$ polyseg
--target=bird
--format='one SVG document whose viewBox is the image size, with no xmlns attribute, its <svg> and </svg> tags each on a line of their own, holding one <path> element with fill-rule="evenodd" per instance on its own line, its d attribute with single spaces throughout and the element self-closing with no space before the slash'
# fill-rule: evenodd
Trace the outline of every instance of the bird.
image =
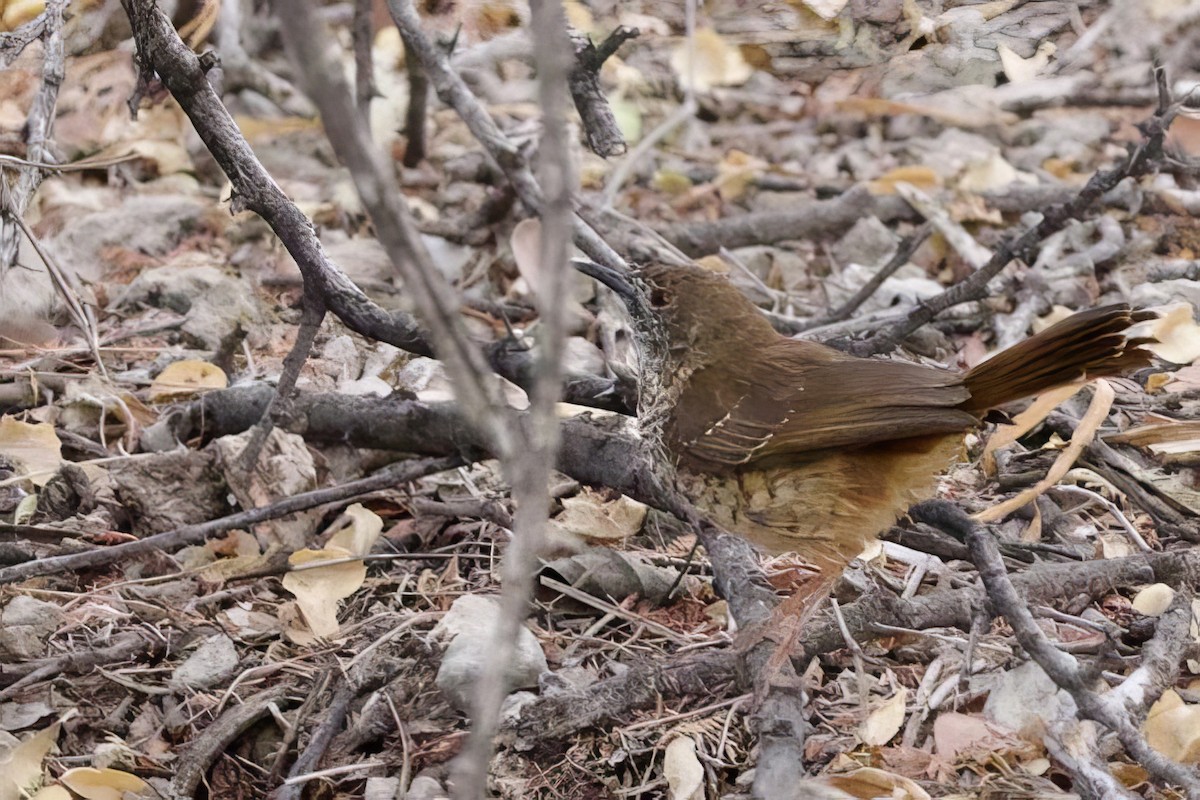
<svg viewBox="0 0 1200 800">
<path fill-rule="evenodd" d="M 965 450 L 965 433 L 979 427 L 991 410 L 1080 380 L 1122 375 L 1151 363 L 1152 354 L 1142 347 L 1154 338 L 1134 336 L 1129 329 L 1156 316 L 1118 303 L 1076 313 L 964 372 L 896 359 L 857 357 L 820 343 L 783 336 L 726 277 L 696 265 L 649 264 L 626 272 L 585 261 L 575 266 L 615 291 L 629 311 L 640 363 L 637 402 L 638 429 L 658 462 L 667 465 L 682 493 L 713 522 L 772 554 L 795 552 L 816 569 L 815 576 L 780 605 L 792 633 L 801 629 L 822 605 L 847 565 L 908 508 L 934 495 L 938 479 Z"/>
</svg>

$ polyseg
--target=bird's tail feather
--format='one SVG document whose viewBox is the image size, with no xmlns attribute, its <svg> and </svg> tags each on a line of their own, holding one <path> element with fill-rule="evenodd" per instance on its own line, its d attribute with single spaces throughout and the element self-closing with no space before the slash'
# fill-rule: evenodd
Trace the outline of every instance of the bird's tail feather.
<svg viewBox="0 0 1200 800">
<path fill-rule="evenodd" d="M 1037 395 L 1048 390 L 1080 380 L 1120 375 L 1151 363 L 1152 354 L 1140 346 L 1157 340 L 1151 338 L 1131 338 L 1128 331 L 1133 325 L 1157 317 L 1153 312 L 1137 311 L 1122 303 L 1080 312 L 1005 350 L 972 368 L 963 379 L 972 397 L 962 406 L 966 410 L 979 413 L 1009 402 Z"/>
</svg>

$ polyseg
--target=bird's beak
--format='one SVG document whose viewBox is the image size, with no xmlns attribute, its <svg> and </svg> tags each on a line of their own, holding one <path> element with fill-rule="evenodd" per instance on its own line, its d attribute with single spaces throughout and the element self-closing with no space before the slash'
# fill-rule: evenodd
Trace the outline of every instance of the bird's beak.
<svg viewBox="0 0 1200 800">
<path fill-rule="evenodd" d="M 631 308 L 640 300 L 641 296 L 637 289 L 626 272 L 585 259 L 572 259 L 571 264 L 579 271 L 593 278 L 611 289 Z"/>
</svg>

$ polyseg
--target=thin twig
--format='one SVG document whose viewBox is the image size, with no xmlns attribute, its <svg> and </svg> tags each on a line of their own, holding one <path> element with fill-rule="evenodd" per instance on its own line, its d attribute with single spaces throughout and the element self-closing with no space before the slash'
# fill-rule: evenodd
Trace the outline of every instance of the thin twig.
<svg viewBox="0 0 1200 800">
<path fill-rule="evenodd" d="M 455 761 L 455 797 L 473 800 L 486 796 L 488 767 L 500 718 L 501 706 L 510 689 L 509 668 L 516 653 L 516 642 L 532 601 L 539 555 L 543 550 L 551 500 L 549 484 L 559 445 L 559 428 L 555 407 L 561 394 L 562 358 L 565 347 L 566 304 L 561 301 L 566 286 L 575 186 L 565 116 L 568 104 L 567 79 L 573 55 L 566 31 L 566 16 L 560 0 L 535 0 L 531 4 L 531 20 L 543 130 L 539 151 L 538 180 L 544 193 L 534 297 L 538 309 L 541 328 L 536 373 L 522 446 L 501 459 L 516 506 L 513 535 L 504 558 L 501 613 L 492 632 L 489 662 L 474 696 L 472 732 L 460 757 Z"/>
<path fill-rule="evenodd" d="M 262 418 L 251 434 L 250 439 L 240 457 L 240 468 L 248 474 L 253 472 L 278 416 L 283 413 L 291 399 L 300 373 L 307 360 L 326 312 L 324 302 L 311 291 L 305 291 L 302 300 L 302 313 L 295 342 L 283 362 L 281 374 L 273 397 Z"/>
<path fill-rule="evenodd" d="M 933 224 L 926 221 L 900 243 L 891 259 L 882 267 L 848 300 L 825 317 L 805 323 L 800 330 L 807 330 L 847 319 L 880 288 L 887 279 L 908 262 L 933 231 Z"/>
<path fill-rule="evenodd" d="M 424 69 L 420 61 L 411 49 L 405 48 L 406 69 L 408 74 L 409 97 L 405 115 L 404 135 L 405 139 L 405 150 L 402 163 L 405 167 L 414 168 L 424 160 L 426 153 L 426 133 L 428 106 L 429 82 Z"/>
<path fill-rule="evenodd" d="M 363 123 L 369 125 L 370 119 L 370 105 L 373 98 L 377 96 L 372 58 L 373 35 L 372 16 L 372 0 L 354 0 L 353 8 L 352 35 L 355 70 L 355 97 L 357 110 Z"/>
</svg>

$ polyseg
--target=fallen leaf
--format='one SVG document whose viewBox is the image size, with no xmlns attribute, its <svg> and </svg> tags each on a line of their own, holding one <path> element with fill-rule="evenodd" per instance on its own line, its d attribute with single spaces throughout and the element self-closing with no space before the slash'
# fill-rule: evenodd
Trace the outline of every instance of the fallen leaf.
<svg viewBox="0 0 1200 800">
<path fill-rule="evenodd" d="M 844 792 L 847 796 L 861 800 L 876 800 L 881 797 L 890 800 L 930 800 L 930 795 L 915 782 L 908 778 L 876 768 L 863 768 L 843 775 L 827 775 L 818 779 L 814 779 L 814 783 L 826 785 Z M 796 797 L 807 797 L 816 795 L 805 790 L 810 782 L 806 781 Z"/>
<path fill-rule="evenodd" d="M 848 3 L 848 0 L 803 0 L 804 5 L 823 19 L 828 20 L 832 20 L 838 16 Z"/>
<path fill-rule="evenodd" d="M 90 767 L 82 767 L 69 770 L 61 776 L 60 782 L 76 794 L 88 800 L 122 800 L 125 792 L 140 793 L 148 786 L 142 779 L 130 773 L 110 768 L 98 769 Z"/>
<path fill-rule="evenodd" d="M 366 508 L 360 503 L 355 503 L 344 510 L 342 518 L 348 523 L 331 535 L 327 541 L 326 549 L 339 548 L 352 555 L 366 555 L 371 552 L 383 529 L 383 521 L 378 515 Z"/>
<path fill-rule="evenodd" d="M 671 66 L 684 84 L 690 80 L 695 91 L 705 92 L 716 86 L 736 86 L 746 83 L 754 69 L 747 63 L 737 47 L 729 44 L 713 28 L 701 28 L 696 30 L 693 39 L 695 62 L 689 62 L 689 48 L 687 42 L 682 42 L 673 52 L 670 59 Z"/>
<path fill-rule="evenodd" d="M 554 521 L 559 528 L 569 533 L 591 539 L 612 540 L 623 539 L 640 531 L 648 509 L 644 504 L 622 495 L 613 500 L 605 500 L 598 492 L 585 488 L 577 496 L 562 500 L 563 511 Z"/>
<path fill-rule="evenodd" d="M 366 577 L 366 567 L 360 560 L 356 560 L 288 572 L 282 582 L 284 588 L 296 597 L 297 604 L 306 622 L 315 635 L 328 638 L 338 632 L 337 613 L 340 601 L 351 595 L 361 587 Z M 317 562 L 344 559 L 357 554 L 342 547 L 334 546 L 319 550 L 307 549 L 295 552 L 288 559 L 289 565 L 296 567 Z"/>
<path fill-rule="evenodd" d="M 1157 617 L 1164 613 L 1173 601 L 1175 593 L 1171 587 L 1162 583 L 1157 583 L 1146 587 L 1139 591 L 1132 601 L 1132 608 L 1145 616 Z"/>
<path fill-rule="evenodd" d="M 222 389 L 228 387 L 228 378 L 220 368 L 210 363 L 198 360 L 185 359 L 168 364 L 152 382 L 148 393 L 151 401 L 156 402 L 172 400 L 191 395 L 205 389 Z"/>
<path fill-rule="evenodd" d="M 1043 479 L 1034 486 L 1005 501 L 972 515 L 979 522 L 989 522 L 1001 519 L 1032 501 L 1063 478 L 1087 445 L 1092 441 L 1100 425 L 1106 420 L 1115 396 L 1112 386 L 1104 379 L 1094 381 L 1094 394 L 1087 410 L 1073 434 L 1069 445 L 1058 456 Z"/>
<path fill-rule="evenodd" d="M 898 193 L 897 184 L 902 183 L 910 184 L 925 191 L 934 191 L 941 187 L 941 178 L 932 168 L 925 166 L 913 165 L 895 168 L 867 184 L 872 194 L 879 195 L 893 195 Z"/>
<path fill-rule="evenodd" d="M 1176 364 L 1190 364 L 1200 358 L 1200 326 L 1194 321 L 1194 309 L 1190 303 L 1181 303 L 1168 306 L 1162 310 L 1161 316 L 1150 325 L 1150 333 L 1159 341 L 1144 346 L 1159 357 Z"/>
<path fill-rule="evenodd" d="M 1046 41 L 1039 45 L 1036 52 L 1028 59 L 1023 58 L 1005 44 L 1000 43 L 997 47 L 1003 70 L 1010 83 L 1024 83 L 1034 80 L 1041 71 L 1046 67 L 1057 48 L 1052 42 Z"/>
<path fill-rule="evenodd" d="M 11 31 L 23 24 L 35 18 L 45 10 L 45 0 L 8 0 L 0 5 L 3 10 L 3 14 L 0 18 L 0 30 Z"/>
<path fill-rule="evenodd" d="M 51 749 L 55 746 L 61 724 L 57 722 L 7 749 L 0 747 L 0 797 L 17 796 L 24 792 L 29 792 L 41 781 L 43 774 L 42 764 Z"/>
<path fill-rule="evenodd" d="M 46 423 L 25 423 L 11 416 L 0 417 L 0 454 L 16 462 L 22 475 L 28 476 L 33 483 L 39 486 L 44 486 L 62 465 L 61 444 L 53 425 Z"/>
<path fill-rule="evenodd" d="M 697 757 L 695 743 L 690 737 L 678 736 L 668 744 L 665 751 L 663 772 L 668 784 L 668 797 L 672 800 L 704 800 L 704 770 Z"/>
<path fill-rule="evenodd" d="M 892 739 L 899 731 L 904 721 L 908 692 L 906 688 L 900 687 L 894 695 L 870 713 L 859 729 L 859 737 L 865 744 L 873 746 L 882 746 Z"/>
<path fill-rule="evenodd" d="M 1143 725 L 1143 732 L 1151 747 L 1168 757 L 1184 763 L 1200 763 L 1200 705 L 1187 705 L 1174 690 L 1167 690 L 1151 708 Z"/>
<path fill-rule="evenodd" d="M 954 712 L 943 712 L 938 715 L 934 722 L 933 734 L 936 753 L 952 762 L 964 756 L 977 755 L 984 759 L 990 754 L 1000 754 L 1018 749 L 1024 749 L 1024 745 L 1018 737 L 989 722 L 981 716 Z"/>
</svg>

